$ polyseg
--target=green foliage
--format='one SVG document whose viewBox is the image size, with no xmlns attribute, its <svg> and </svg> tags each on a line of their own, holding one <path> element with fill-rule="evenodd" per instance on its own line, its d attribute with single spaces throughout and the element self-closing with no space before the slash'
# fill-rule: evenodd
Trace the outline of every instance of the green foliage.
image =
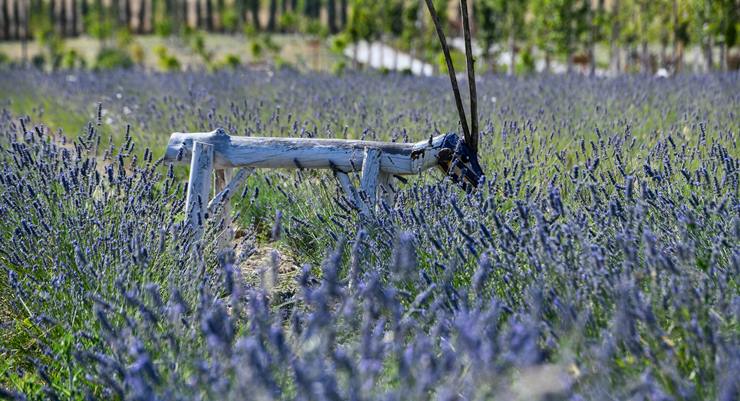
<svg viewBox="0 0 740 401">
<path fill-rule="evenodd" d="M 157 36 L 164 37 L 170 37 L 173 33 L 173 25 L 172 21 L 168 18 L 163 18 L 157 20 L 154 26 L 154 31 Z"/>
<path fill-rule="evenodd" d="M 342 55 L 347 47 L 349 43 L 348 38 L 346 34 L 335 35 L 331 40 L 330 45 L 330 49 L 336 54 Z"/>
<path fill-rule="evenodd" d="M 239 20 L 239 15 L 234 8 L 230 7 L 223 10 L 221 22 L 224 29 L 229 32 L 234 32 L 238 26 Z"/>
<path fill-rule="evenodd" d="M 346 61 L 342 60 L 341 60 L 337 62 L 332 66 L 332 73 L 336 75 L 342 75 L 346 69 L 347 67 Z"/>
<path fill-rule="evenodd" d="M 329 36 L 329 31 L 327 27 L 322 24 L 320 20 L 314 19 L 305 19 L 305 25 L 304 32 L 309 35 L 313 36 L 317 36 L 323 39 Z"/>
<path fill-rule="evenodd" d="M 35 68 L 41 70 L 45 68 L 46 63 L 46 59 L 43 54 L 35 54 L 35 55 L 31 57 L 31 65 Z"/>
<path fill-rule="evenodd" d="M 531 47 L 526 47 L 520 54 L 520 59 L 516 66 L 516 73 L 520 75 L 526 74 L 530 74 L 535 72 L 535 60 L 532 51 Z"/>
<path fill-rule="evenodd" d="M 110 37 L 114 29 L 111 21 L 105 15 L 105 11 L 96 5 L 89 12 L 85 20 L 85 26 L 88 34 L 97 39 L 102 41 Z"/>
<path fill-rule="evenodd" d="M 300 29 L 299 25 L 300 17 L 293 12 L 287 12 L 282 14 L 279 18 L 278 24 L 281 30 L 285 32 L 294 33 L 298 32 Z"/>
<path fill-rule="evenodd" d="M 169 53 L 166 47 L 160 45 L 160 46 L 155 47 L 154 52 L 158 59 L 158 67 L 163 71 L 170 72 L 174 71 L 178 71 L 181 69 L 181 65 L 178 59 L 173 55 Z"/>
<path fill-rule="evenodd" d="M 146 58 L 146 54 L 144 49 L 142 45 L 134 41 L 129 47 L 130 54 L 132 59 L 136 64 L 140 66 L 144 64 Z"/>
<path fill-rule="evenodd" d="M 377 2 L 370 0 L 354 0 L 346 31 L 351 41 L 356 42 L 361 40 L 365 40 L 369 41 L 374 39 L 377 35 L 380 28 L 377 16 L 378 9 Z"/>
<path fill-rule="evenodd" d="M 39 58 L 35 64 L 38 68 L 42 68 L 48 64 L 53 70 L 61 67 L 65 49 L 63 38 L 55 33 L 49 26 L 44 25 L 40 25 L 37 30 L 35 36 L 40 47 L 44 50 L 44 54 Z M 42 58 L 45 62 L 39 62 Z"/>
<path fill-rule="evenodd" d="M 466 71 L 466 58 L 464 53 L 456 49 L 452 48 L 450 50 L 450 54 L 454 68 L 457 73 L 462 73 Z M 439 51 L 436 56 L 437 64 L 441 74 L 447 74 L 447 66 L 445 58 L 443 52 Z"/>
<path fill-rule="evenodd" d="M 238 68 L 241 64 L 241 58 L 236 54 L 227 54 L 223 59 L 218 62 L 213 64 L 211 70 L 216 71 L 223 69 L 234 69 Z"/>
<path fill-rule="evenodd" d="M 244 35 L 248 38 L 252 38 L 256 37 L 258 34 L 258 32 L 254 25 L 249 24 L 245 24 L 243 28 Z"/>
<path fill-rule="evenodd" d="M 74 49 L 70 49 L 65 51 L 61 62 L 61 67 L 67 69 L 78 69 L 85 68 L 87 64 L 83 57 L 79 54 Z"/>
<path fill-rule="evenodd" d="M 251 55 L 254 60 L 260 60 L 262 59 L 263 51 L 263 47 L 261 41 L 257 40 L 253 40 L 250 44 L 250 53 Z"/>
<path fill-rule="evenodd" d="M 134 62 L 128 52 L 123 49 L 116 47 L 105 47 L 97 54 L 94 67 L 99 70 L 116 69 L 126 69 L 134 67 Z"/>
</svg>

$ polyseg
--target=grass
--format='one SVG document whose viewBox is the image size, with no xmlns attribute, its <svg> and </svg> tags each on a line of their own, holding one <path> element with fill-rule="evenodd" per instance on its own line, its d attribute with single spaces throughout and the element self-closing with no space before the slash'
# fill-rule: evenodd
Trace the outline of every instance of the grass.
<svg viewBox="0 0 740 401">
<path fill-rule="evenodd" d="M 243 64 L 261 64 L 266 60 L 272 63 L 278 61 L 304 71 L 308 70 L 330 72 L 336 63 L 341 57 L 332 52 L 325 41 L 318 41 L 318 47 L 309 46 L 308 42 L 314 42 L 311 38 L 299 35 L 279 34 L 270 34 L 270 40 L 279 49 L 274 54 L 268 49 L 263 49 L 262 54 L 257 56 L 252 52 L 251 44 L 254 40 L 241 35 L 208 33 L 202 35 L 206 51 L 210 54 L 208 62 L 217 62 L 225 59 L 227 55 L 237 55 Z M 152 35 L 132 35 L 132 43 L 142 50 L 142 67 L 153 70 L 160 70 L 159 59 L 155 50 L 159 47 L 164 47 L 179 61 L 182 68 L 188 70 L 204 69 L 205 61 L 189 44 L 186 37 L 163 37 Z M 83 58 L 88 66 L 95 66 L 95 58 L 105 43 L 88 36 L 81 36 L 64 40 L 65 50 L 73 50 Z M 12 60 L 22 60 L 22 48 L 20 42 L 0 42 L 0 53 L 7 55 Z M 44 54 L 45 50 L 35 40 L 27 43 L 27 52 L 29 59 L 38 54 Z M 115 45 L 115 38 L 106 40 L 105 45 Z"/>
<path fill-rule="evenodd" d="M 244 251 L 258 255 L 244 263 L 211 240 L 219 233 L 218 220 L 210 224 L 202 248 L 192 242 L 181 223 L 186 168 L 157 165 L 170 132 L 224 128 L 232 134 L 360 138 L 411 142 L 457 128 L 445 79 L 355 74 L 339 77 L 283 71 L 232 71 L 167 74 L 139 71 L 41 73 L 12 70 L 0 77 L 2 145 L 0 251 L 2 312 L 0 384 L 39 399 L 53 393 L 64 399 L 82 399 L 87 390 L 102 399 L 150 395 L 235 399 L 251 396 L 271 399 L 338 388 L 342 399 L 357 391 L 369 398 L 423 399 L 458 391 L 471 400 L 518 393 L 529 387 L 540 398 L 561 374 L 569 379 L 553 390 L 563 397 L 581 396 L 587 399 L 672 396 L 677 399 L 715 399 L 732 387 L 726 383 L 739 342 L 732 304 L 737 297 L 737 133 L 738 75 L 685 76 L 670 80 L 628 77 L 606 80 L 575 77 L 533 77 L 513 80 L 487 75 L 480 80 L 481 162 L 488 180 L 478 191 L 465 193 L 432 170 L 403 185 L 395 206 L 364 220 L 346 205 L 332 175 L 321 171 L 258 171 L 232 201 Z M 289 266 L 274 266 L 263 257 L 273 247 L 285 256 Z M 22 136 L 22 126 L 39 128 L 41 135 Z M 269 289 L 271 268 L 280 271 L 275 288 Z"/>
</svg>

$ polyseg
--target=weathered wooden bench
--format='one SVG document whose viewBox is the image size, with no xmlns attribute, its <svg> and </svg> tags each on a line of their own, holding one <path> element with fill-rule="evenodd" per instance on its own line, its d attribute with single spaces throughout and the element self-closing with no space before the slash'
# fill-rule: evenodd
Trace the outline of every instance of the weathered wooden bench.
<svg viewBox="0 0 740 401">
<path fill-rule="evenodd" d="M 363 215 L 368 216 L 380 197 L 390 205 L 393 201 L 396 191 L 391 184 L 391 177 L 416 174 L 436 166 L 453 175 L 453 179 L 462 180 L 475 185 L 482 174 L 475 158 L 456 134 L 441 135 L 416 143 L 399 143 L 351 140 L 304 138 L 280 138 L 231 136 L 221 129 L 204 133 L 173 133 L 170 138 L 165 156 L 166 161 L 190 163 L 190 167 L 186 205 L 186 217 L 200 236 L 205 220 L 221 205 L 226 205 L 237 187 L 257 168 L 318 169 L 332 169 L 351 204 Z M 356 188 L 347 174 L 351 172 L 361 172 L 360 191 Z M 211 179 L 215 179 L 215 196 L 210 199 Z M 231 176 L 232 169 L 238 170 Z"/>
<path fill-rule="evenodd" d="M 337 177 L 349 200 L 363 215 L 369 216 L 379 196 L 391 202 L 395 192 L 390 182 L 392 176 L 416 174 L 437 165 L 455 181 L 465 186 L 477 186 L 484 175 L 477 159 L 478 149 L 478 135 L 477 98 L 467 0 L 461 0 L 461 10 L 464 32 L 467 74 L 470 99 L 470 128 L 467 120 L 452 61 L 444 33 L 432 0 L 425 0 L 436 29 L 444 55 L 463 134 L 463 139 L 454 133 L 432 137 L 428 140 L 415 143 L 396 143 L 350 140 L 303 138 L 276 138 L 231 136 L 221 129 L 205 133 L 175 133 L 171 135 L 164 160 L 190 162 L 190 172 L 186 202 L 186 216 L 199 238 L 208 215 L 221 205 L 228 206 L 228 199 L 237 187 L 257 168 L 331 169 Z M 361 172 L 361 190 L 356 190 L 347 172 Z M 209 201 L 212 176 L 215 176 L 215 197 Z M 233 177 L 229 177 L 232 168 L 240 168 Z"/>
</svg>

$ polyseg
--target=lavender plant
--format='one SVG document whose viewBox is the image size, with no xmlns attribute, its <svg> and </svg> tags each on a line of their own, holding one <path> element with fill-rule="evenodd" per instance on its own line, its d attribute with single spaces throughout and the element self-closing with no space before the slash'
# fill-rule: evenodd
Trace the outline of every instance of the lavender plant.
<svg viewBox="0 0 740 401">
<path fill-rule="evenodd" d="M 740 219 L 738 134 L 738 75 L 686 76 L 670 80 L 628 77 L 605 81 L 546 76 L 513 81 L 484 76 L 478 86 L 481 118 L 480 157 L 488 176 L 478 190 L 465 192 L 437 173 L 394 185 L 401 189 L 396 204 L 382 204 L 369 219 L 360 216 L 342 197 L 330 175 L 313 172 L 260 172 L 251 178 L 234 204 L 247 248 L 218 245 L 224 221 L 211 221 L 203 241 L 194 243 L 182 222 L 183 172 L 156 161 L 169 131 L 225 128 L 236 134 L 351 137 L 405 141 L 421 140 L 437 130 L 456 130 L 444 80 L 348 74 L 341 78 L 285 72 L 152 75 L 138 71 L 68 76 L 11 70 L 0 82 L 3 90 L 17 83 L 18 93 L 7 98 L 0 119 L 0 220 L 1 310 L 3 315 L 0 394 L 9 398 L 106 399 L 353 399 L 595 399 L 737 399 L 740 358 L 738 275 L 740 268 Z M 274 261 L 257 272 L 246 270 L 239 254 L 269 241 L 303 265 L 289 275 Z"/>
</svg>

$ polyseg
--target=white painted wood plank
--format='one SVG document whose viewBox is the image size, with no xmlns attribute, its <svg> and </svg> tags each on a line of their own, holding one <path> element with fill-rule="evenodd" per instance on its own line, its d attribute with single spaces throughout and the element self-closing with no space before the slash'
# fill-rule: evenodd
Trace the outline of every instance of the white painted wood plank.
<svg viewBox="0 0 740 401">
<path fill-rule="evenodd" d="M 206 133 L 175 133 L 171 135 L 164 160 L 177 160 L 180 153 L 184 162 L 191 157 L 190 150 L 194 141 L 207 142 L 215 147 L 215 155 L 214 167 L 218 169 L 234 167 L 279 168 L 321 168 L 325 169 L 338 168 L 343 171 L 360 171 L 363 165 L 364 149 L 372 147 L 381 151 L 380 164 L 380 171 L 401 175 L 418 173 L 437 164 L 437 155 L 439 146 L 444 139 L 443 134 L 429 140 L 413 143 L 400 143 L 348 140 L 305 138 L 282 138 L 229 136 L 222 129 Z"/>
<path fill-rule="evenodd" d="M 361 189 L 365 194 L 371 205 L 375 205 L 377 201 L 377 192 L 378 178 L 380 170 L 380 163 L 381 151 L 375 148 L 366 148 L 363 163 L 361 181 Z"/>
<path fill-rule="evenodd" d="M 210 193 L 211 179 L 214 157 L 214 146 L 209 144 L 195 141 L 193 144 L 188 190 L 186 200 L 186 214 L 188 222 L 193 228 L 196 239 L 199 239 L 202 235 L 207 215 L 207 205 Z"/>
<path fill-rule="evenodd" d="M 366 204 L 362 200 L 359 195 L 356 189 L 352 183 L 348 175 L 344 172 L 340 171 L 336 171 L 335 174 L 339 181 L 347 196 L 347 197 L 360 212 L 361 214 L 365 215 L 369 215 L 369 211 Z"/>
</svg>

